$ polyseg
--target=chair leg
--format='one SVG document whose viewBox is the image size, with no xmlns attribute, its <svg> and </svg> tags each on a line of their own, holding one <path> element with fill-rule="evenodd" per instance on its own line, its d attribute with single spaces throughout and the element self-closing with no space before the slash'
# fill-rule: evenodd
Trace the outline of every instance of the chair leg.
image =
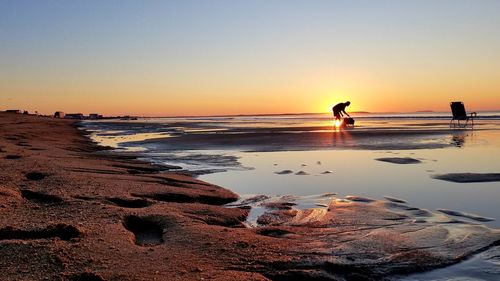
<svg viewBox="0 0 500 281">
<path fill-rule="evenodd" d="M 468 119 L 466 119 L 465 123 L 460 123 L 460 120 L 458 120 L 458 127 L 461 128 L 466 128 L 468 123 Z"/>
</svg>

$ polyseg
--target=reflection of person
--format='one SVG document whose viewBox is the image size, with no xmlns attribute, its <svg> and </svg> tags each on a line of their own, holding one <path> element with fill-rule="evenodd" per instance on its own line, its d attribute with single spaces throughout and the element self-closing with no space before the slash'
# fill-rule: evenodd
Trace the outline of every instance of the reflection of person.
<svg viewBox="0 0 500 281">
<path fill-rule="evenodd" d="M 350 117 L 350 116 L 345 110 L 346 107 L 350 105 L 350 102 L 348 101 L 344 103 L 340 103 L 336 105 L 332 108 L 333 114 L 336 120 L 340 120 L 343 115 L 344 114 Z"/>
</svg>

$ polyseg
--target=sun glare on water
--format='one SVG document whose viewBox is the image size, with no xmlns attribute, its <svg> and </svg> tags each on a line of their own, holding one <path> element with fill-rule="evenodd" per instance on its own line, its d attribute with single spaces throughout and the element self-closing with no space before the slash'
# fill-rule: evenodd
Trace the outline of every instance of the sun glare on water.
<svg viewBox="0 0 500 281">
<path fill-rule="evenodd" d="M 336 121 L 335 119 L 335 127 L 338 128 L 342 125 L 342 121 L 337 119 Z"/>
</svg>

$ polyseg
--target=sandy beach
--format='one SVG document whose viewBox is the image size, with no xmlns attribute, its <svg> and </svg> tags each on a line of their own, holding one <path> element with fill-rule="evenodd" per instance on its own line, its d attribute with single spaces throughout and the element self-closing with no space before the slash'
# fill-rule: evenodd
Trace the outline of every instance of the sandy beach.
<svg viewBox="0 0 500 281">
<path fill-rule="evenodd" d="M 311 1 L 267 0 L 73 1 L 5 0 L 0 2 L 0 281 L 177 281 L 192 280 L 345 281 L 374 280 L 391 281 L 500 281 L 500 51 L 500 1 L 447 0 L 443 1 Z"/>
<path fill-rule="evenodd" d="M 50 119 L 31 116 L 0 114 L 1 133 L 0 150 L 1 154 L 0 227 L 0 266 L 3 280 L 176 280 L 199 279 L 205 276 L 223 280 L 236 279 L 264 279 L 260 274 L 243 272 L 229 269 L 239 262 L 245 262 L 246 250 L 233 251 L 233 247 L 244 240 L 255 238 L 240 230 L 240 221 L 244 220 L 247 210 L 222 208 L 218 205 L 236 200 L 237 196 L 228 190 L 176 174 L 158 172 L 158 168 L 129 159 L 125 159 L 100 156 L 96 151 L 101 150 L 88 141 L 75 127 L 72 121 Z"/>
<path fill-rule="evenodd" d="M 128 157 L 110 153 L 90 142 L 74 121 L 0 113 L 0 176 L 2 180 L 0 188 L 0 269 L 3 273 L 2 280 L 301 280 L 376 280 L 444 266 L 456 263 L 494 246 L 500 241 L 500 233 L 481 224 L 468 222 L 408 205 L 404 201 L 393 199 L 381 200 L 359 197 L 330 200 L 328 208 L 299 210 L 284 201 L 271 204 L 268 212 L 258 218 L 262 227 L 252 228 L 244 225 L 250 208 L 244 204 L 229 207 L 224 205 L 238 200 L 238 196 L 229 190 L 168 170 L 169 166 L 155 166 Z"/>
</svg>

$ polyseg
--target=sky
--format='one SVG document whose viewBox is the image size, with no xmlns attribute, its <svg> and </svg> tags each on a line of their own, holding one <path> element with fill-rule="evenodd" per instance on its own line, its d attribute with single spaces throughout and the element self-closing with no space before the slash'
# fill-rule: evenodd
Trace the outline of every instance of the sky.
<svg viewBox="0 0 500 281">
<path fill-rule="evenodd" d="M 177 1 L 101 0 L 0 0 L 0 109 L 24 109 L 48 114 L 55 111 L 150 116 L 326 112 L 336 103 L 351 100 L 350 111 L 393 112 L 429 110 L 448 111 L 450 101 L 464 101 L 468 110 L 500 110 L 500 0 L 395 0 L 391 1 L 253 0 L 181 0 Z"/>
</svg>

